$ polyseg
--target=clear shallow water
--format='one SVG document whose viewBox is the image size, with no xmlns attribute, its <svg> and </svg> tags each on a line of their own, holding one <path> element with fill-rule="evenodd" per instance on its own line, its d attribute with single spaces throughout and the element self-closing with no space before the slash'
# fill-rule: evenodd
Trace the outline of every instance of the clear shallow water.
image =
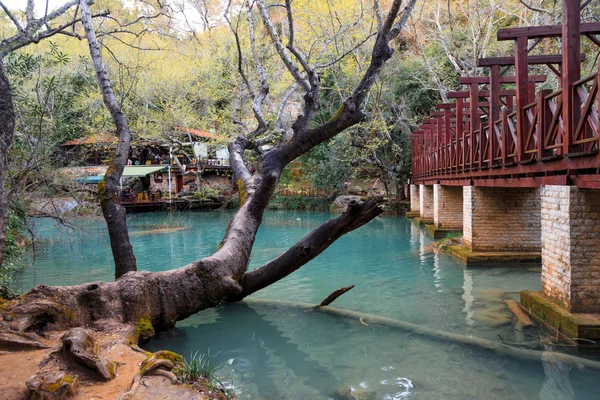
<svg viewBox="0 0 600 400">
<path fill-rule="evenodd" d="M 178 324 L 178 330 L 154 338 L 146 347 L 152 350 L 167 348 L 187 356 L 196 351 L 217 353 L 215 360 L 223 365 L 219 373 L 226 384 L 234 387 L 241 399 L 329 399 L 340 386 L 375 390 L 375 399 L 596 399 L 598 372 L 585 372 L 562 364 L 519 361 L 465 346 L 432 340 L 399 330 L 292 308 L 261 305 L 238 304 L 204 311 Z M 364 227 L 341 238 L 320 256 L 287 278 L 253 296 L 257 298 L 317 303 L 338 287 L 356 284 L 355 289 L 336 300 L 334 306 L 403 320 L 437 329 L 496 340 L 515 341 L 522 339 L 514 330 L 503 300 L 517 297 L 520 289 L 540 290 L 540 266 L 515 265 L 467 268 L 450 258 L 432 251 L 429 238 L 411 223 L 401 218 L 381 217 Z M 187 214 L 137 214 L 130 218 L 132 241 L 140 269 L 158 271 L 182 265 L 212 253 L 220 241 L 231 214 L 226 212 Z M 71 284 L 112 279 L 112 261 L 104 221 L 81 221 L 84 231 L 75 237 L 48 224 L 41 224 L 37 230 L 48 242 L 32 266 L 21 273 L 16 286 L 21 290 L 28 290 L 36 284 Z M 250 268 L 258 267 L 281 253 L 331 216 L 317 213 L 269 212 L 259 232 Z M 168 226 L 182 229 L 167 232 L 159 230 Z"/>
</svg>

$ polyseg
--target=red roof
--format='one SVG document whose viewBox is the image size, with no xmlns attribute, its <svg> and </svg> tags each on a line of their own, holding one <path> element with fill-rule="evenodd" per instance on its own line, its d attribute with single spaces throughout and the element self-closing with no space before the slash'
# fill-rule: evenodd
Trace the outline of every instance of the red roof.
<svg viewBox="0 0 600 400">
<path fill-rule="evenodd" d="M 197 137 L 213 139 L 222 140 L 226 140 L 226 138 L 201 130 L 191 128 L 187 128 L 179 126 L 176 128 L 180 131 L 184 132 L 188 132 L 188 131 L 193 135 Z"/>
<path fill-rule="evenodd" d="M 111 134 L 107 133 L 98 133 L 100 134 L 95 134 L 88 136 L 79 138 L 69 141 L 63 143 L 59 146 L 75 146 L 80 145 L 103 144 L 107 144 L 118 143 L 119 139 L 115 136 Z"/>
</svg>

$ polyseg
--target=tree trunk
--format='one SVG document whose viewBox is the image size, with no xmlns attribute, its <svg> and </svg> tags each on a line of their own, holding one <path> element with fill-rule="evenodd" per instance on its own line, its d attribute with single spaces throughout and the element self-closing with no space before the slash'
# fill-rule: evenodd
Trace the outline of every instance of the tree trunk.
<svg viewBox="0 0 600 400">
<path fill-rule="evenodd" d="M 172 328 L 176 322 L 202 310 L 225 301 L 236 301 L 285 277 L 317 256 L 343 235 L 369 222 L 384 211 L 376 199 L 352 203 L 342 215 L 323 224 L 281 255 L 260 268 L 247 272 L 254 241 L 265 211 L 276 188 L 283 169 L 294 159 L 359 122 L 364 117 L 361 107 L 378 74 L 393 52 L 388 42 L 396 36 L 406 21 L 407 15 L 398 20 L 402 0 L 394 0 L 390 11 L 377 36 L 370 65 L 357 88 L 331 120 L 320 126 L 309 129 L 312 120 L 319 107 L 319 78 L 315 70 L 306 65 L 306 80 L 296 67 L 294 77 L 310 88 L 304 95 L 304 108 L 292 127 L 294 134 L 291 139 L 264 154 L 261 174 L 250 172 L 244 160 L 244 150 L 257 148 L 257 137 L 241 135 L 229 142 L 230 164 L 235 175 L 240 193 L 240 207 L 231 220 L 219 248 L 213 255 L 177 269 L 163 272 L 127 272 L 129 264 L 121 264 L 116 255 L 122 255 L 135 269 L 135 261 L 129 243 L 124 213 L 120 213 L 116 187 L 123 170 L 130 141 L 130 134 L 124 117 L 111 89 L 107 74 L 102 65 L 99 46 L 95 38 L 87 4 L 81 0 L 82 17 L 92 56 L 106 105 L 110 110 L 120 136 L 118 153 L 108 169 L 102 189 L 103 207 L 109 228 L 119 279 L 111 283 L 96 282 L 72 287 L 57 287 L 39 286 L 2 309 L 11 331 L 25 332 L 30 330 L 57 329 L 101 323 L 105 327 L 109 321 L 140 326 L 146 321 L 152 324 L 154 331 Z M 264 19 L 268 19 L 266 8 L 261 0 L 256 0 Z M 294 48 L 291 40 L 288 46 L 297 58 L 303 57 Z M 270 21 L 264 21 L 270 30 L 275 31 Z M 282 44 L 277 42 L 278 51 L 284 51 Z M 272 41 L 280 41 L 273 32 Z M 406 9 L 409 13 L 415 0 Z M 292 2 L 286 2 L 288 9 Z"/>
<path fill-rule="evenodd" d="M 112 159 L 103 179 L 98 186 L 98 193 L 103 214 L 107 224 L 111 247 L 115 264 L 115 280 L 127 272 L 136 271 L 136 260 L 130 243 L 126 221 L 126 210 L 120 203 L 120 181 L 129 155 L 131 140 L 131 135 L 127 121 L 119 103 L 116 98 L 106 71 L 102 61 L 101 50 L 93 27 L 92 18 L 88 4 L 86 0 L 80 0 L 82 22 L 86 35 L 92 60 L 105 105 L 109 110 L 116 128 L 119 139 L 115 156 Z"/>
<path fill-rule="evenodd" d="M 15 124 L 15 115 L 10 85 L 8 78 L 5 71 L 2 59 L 2 54 L 0 54 L 0 268 L 3 263 L 7 237 L 8 213 L 8 205 L 6 181 L 6 173 L 8 165 L 8 153 L 12 143 Z"/>
</svg>

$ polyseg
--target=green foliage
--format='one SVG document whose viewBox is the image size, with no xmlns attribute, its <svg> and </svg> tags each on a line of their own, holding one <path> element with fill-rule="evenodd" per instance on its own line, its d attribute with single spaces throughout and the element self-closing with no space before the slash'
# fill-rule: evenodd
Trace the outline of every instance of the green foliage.
<svg viewBox="0 0 600 400">
<path fill-rule="evenodd" d="M 8 286 L 13 280 L 15 274 L 23 268 L 16 262 L 23 252 L 24 243 L 26 242 L 24 234 L 26 227 L 26 208 L 23 202 L 13 202 L 10 206 L 8 214 L 7 237 L 3 263 L 0 267 L 0 286 Z"/>
<path fill-rule="evenodd" d="M 283 196 L 276 194 L 272 198 L 269 204 L 269 208 L 275 210 L 298 210 L 321 211 L 328 211 L 333 200 L 331 197 L 298 196 Z"/>
<path fill-rule="evenodd" d="M 429 83 L 428 72 L 425 66 L 420 62 L 412 57 L 399 62 L 395 75 L 392 81 L 392 99 L 396 104 L 403 103 L 407 105 L 409 112 L 408 116 L 412 123 L 415 124 L 432 110 L 436 104 L 441 102 L 441 98 L 438 91 L 432 89 Z"/>
<path fill-rule="evenodd" d="M 200 188 L 191 195 L 192 198 L 196 200 L 204 201 L 209 200 L 213 198 L 217 198 L 220 194 L 219 190 L 209 187 L 204 187 Z"/>
</svg>

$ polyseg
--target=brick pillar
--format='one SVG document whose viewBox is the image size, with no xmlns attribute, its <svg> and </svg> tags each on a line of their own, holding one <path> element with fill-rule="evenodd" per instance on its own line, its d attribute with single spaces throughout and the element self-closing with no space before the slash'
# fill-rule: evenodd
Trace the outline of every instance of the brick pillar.
<svg viewBox="0 0 600 400">
<path fill-rule="evenodd" d="M 434 203 L 433 194 L 433 185 L 425 185 L 421 184 L 419 190 L 420 188 L 420 193 L 419 197 L 420 203 L 420 219 L 433 219 L 434 215 L 434 211 L 433 207 Z"/>
<path fill-rule="evenodd" d="M 536 188 L 494 188 L 465 186 L 463 190 L 463 234 L 465 245 L 473 251 L 492 252 L 539 252 L 541 248 L 541 229 L 540 190 Z"/>
<path fill-rule="evenodd" d="M 412 184 L 410 186 L 410 211 L 413 212 L 419 212 L 420 208 L 420 187 L 416 185 Z"/>
<path fill-rule="evenodd" d="M 571 312 L 588 313 L 600 313 L 600 190 L 583 190 L 573 186 L 544 186 L 541 190 L 542 254 L 542 293 Z"/>
<path fill-rule="evenodd" d="M 451 229 L 462 229 L 463 221 L 463 187 L 459 186 L 444 186 L 437 184 L 434 187 L 434 224 L 436 228 Z"/>
</svg>

